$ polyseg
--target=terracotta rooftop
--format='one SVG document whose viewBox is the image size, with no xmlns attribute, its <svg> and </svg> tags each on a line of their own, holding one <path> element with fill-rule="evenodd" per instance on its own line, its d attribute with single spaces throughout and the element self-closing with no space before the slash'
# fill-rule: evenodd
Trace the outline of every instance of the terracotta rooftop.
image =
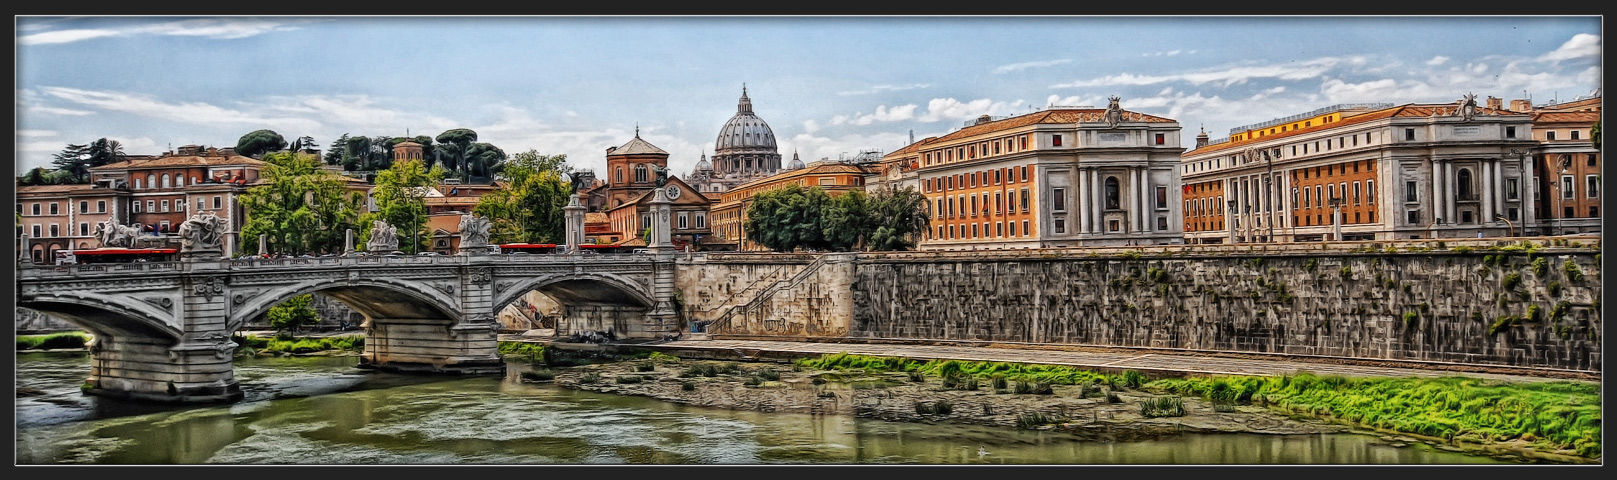
<svg viewBox="0 0 1617 480">
<path fill-rule="evenodd" d="M 938 137 L 927 137 L 888 154 L 883 157 L 884 160 L 891 158 L 902 156 L 915 153 L 919 151 L 921 147 L 933 143 L 938 140 Z"/>
<path fill-rule="evenodd" d="M 1433 105 L 1407 104 L 1350 116 L 1344 116 L 1339 121 L 1307 127 L 1250 139 L 1213 144 L 1184 152 L 1183 156 L 1190 156 L 1234 149 L 1252 144 L 1271 141 L 1276 139 L 1336 129 L 1355 124 L 1395 117 L 1414 117 L 1455 116 L 1459 106 L 1455 104 Z M 1523 115 L 1525 114 L 1508 110 L 1484 108 L 1479 107 L 1477 111 L 1479 116 L 1510 115 Z"/>
<path fill-rule="evenodd" d="M 262 161 L 243 156 L 169 156 L 150 158 L 137 158 L 89 168 L 93 171 L 118 170 L 141 168 L 178 167 L 195 166 L 237 166 L 262 167 L 267 164 Z"/>
<path fill-rule="evenodd" d="M 1051 109 L 966 127 L 938 138 L 936 141 L 941 142 L 980 135 L 1037 124 L 1068 124 L 1084 122 L 1102 122 L 1106 109 Z M 1177 123 L 1173 120 L 1123 109 L 1122 114 L 1124 122 L 1165 123 Z"/>
<path fill-rule="evenodd" d="M 1574 111 L 1564 112 L 1548 111 L 1550 112 L 1541 111 L 1532 115 L 1534 123 L 1592 123 L 1601 119 L 1601 112 L 1597 111 Z"/>
<path fill-rule="evenodd" d="M 93 188 L 93 184 L 68 184 L 66 185 L 48 185 L 18 186 L 15 193 L 19 195 L 28 194 L 48 194 L 71 193 L 88 193 Z M 116 192 L 111 189 L 101 189 L 106 191 L 109 195 Z"/>
<path fill-rule="evenodd" d="M 610 220 L 607 214 L 599 212 L 587 212 L 584 217 L 584 223 L 588 224 L 597 223 L 609 223 Z"/>
<path fill-rule="evenodd" d="M 643 140 L 638 135 L 607 155 L 612 156 L 640 154 L 658 154 L 667 155 L 667 152 Z"/>
</svg>

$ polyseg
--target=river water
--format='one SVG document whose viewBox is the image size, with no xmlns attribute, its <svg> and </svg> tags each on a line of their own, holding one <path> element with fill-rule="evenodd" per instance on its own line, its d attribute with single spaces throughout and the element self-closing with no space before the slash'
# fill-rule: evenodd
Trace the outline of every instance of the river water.
<svg viewBox="0 0 1617 480">
<path fill-rule="evenodd" d="M 1158 440 L 1124 443 L 1082 441 L 1068 434 L 976 426 L 899 423 L 834 415 L 766 413 L 686 406 L 649 399 L 577 391 L 518 381 L 524 365 L 514 362 L 504 378 L 407 375 L 359 370 L 353 357 L 251 358 L 236 361 L 237 374 L 247 398 L 232 405 L 175 407 L 141 405 L 82 395 L 77 389 L 90 369 L 85 353 L 23 353 L 17 359 L 17 400 L 16 464 L 338 464 L 1219 464 L 1450 464 L 1501 463 L 1497 460 L 1438 450 L 1419 443 L 1398 449 L 1365 435 L 1333 434 L 1284 436 L 1249 434 L 1185 434 Z"/>
</svg>

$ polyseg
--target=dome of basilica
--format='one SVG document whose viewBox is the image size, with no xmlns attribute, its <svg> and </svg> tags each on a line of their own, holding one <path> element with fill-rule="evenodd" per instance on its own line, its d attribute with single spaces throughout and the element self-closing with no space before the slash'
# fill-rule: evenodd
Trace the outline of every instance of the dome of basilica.
<svg viewBox="0 0 1617 480">
<path fill-rule="evenodd" d="M 740 149 L 765 149 L 771 152 L 777 151 L 776 140 L 772 130 L 766 122 L 753 113 L 751 102 L 747 95 L 744 86 L 737 113 L 721 128 L 716 143 L 716 150 L 721 151 Z"/>
</svg>

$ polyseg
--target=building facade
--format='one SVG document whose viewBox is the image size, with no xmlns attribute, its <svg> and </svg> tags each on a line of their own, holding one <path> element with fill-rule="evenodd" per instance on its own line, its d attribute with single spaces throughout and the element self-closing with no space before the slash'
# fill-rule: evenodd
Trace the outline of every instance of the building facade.
<svg viewBox="0 0 1617 480">
<path fill-rule="evenodd" d="M 94 235 L 96 225 L 108 220 L 121 224 L 127 224 L 120 212 L 127 209 L 127 190 L 115 188 L 107 184 L 19 186 L 16 191 L 17 209 L 19 217 L 18 238 L 28 238 L 28 244 L 21 246 L 34 263 L 52 263 L 57 251 L 100 248 L 100 242 Z"/>
<path fill-rule="evenodd" d="M 1199 139 L 1196 147 L 1183 155 L 1180 167 L 1185 195 L 1182 221 L 1188 243 L 1218 243 L 1362 240 L 1503 236 L 1537 224 L 1532 206 L 1532 172 L 1523 155 L 1534 147 L 1529 115 L 1496 108 L 1479 107 L 1470 98 L 1450 104 L 1370 104 L 1336 105 L 1294 116 L 1232 129 L 1228 138 L 1216 142 Z"/>
<path fill-rule="evenodd" d="M 240 195 L 259 178 L 264 162 L 235 154 L 232 149 L 218 149 L 189 145 L 156 157 L 132 157 L 127 160 L 90 168 L 91 184 L 128 187 L 120 203 L 127 202 L 127 210 L 119 209 L 122 224 L 139 224 L 143 230 L 164 236 L 170 243 L 178 241 L 172 237 L 179 224 L 200 209 L 226 220 L 229 228 L 221 242 L 227 255 L 233 255 L 240 244 L 239 231 L 245 224 L 245 212 L 239 201 Z"/>
<path fill-rule="evenodd" d="M 662 190 L 670 201 L 670 239 L 676 249 L 684 250 L 688 247 L 695 251 L 703 238 L 711 235 L 709 216 L 711 202 L 692 187 L 677 177 L 669 177 Z M 619 231 L 626 241 L 638 238 L 645 239 L 643 233 L 653 224 L 651 205 L 656 190 L 646 190 L 638 196 L 605 212 L 611 229 L 609 235 Z"/>
<path fill-rule="evenodd" d="M 1123 110 L 1114 96 L 1108 109 L 1085 107 L 1052 107 L 1039 112 L 999 119 L 984 116 L 953 133 L 921 141 L 887 156 L 898 160 L 912 155 L 917 158 L 916 181 L 929 200 L 931 223 L 918 248 L 947 250 L 1172 244 L 1182 243 L 1179 177 L 1180 125 L 1174 120 Z"/>
</svg>

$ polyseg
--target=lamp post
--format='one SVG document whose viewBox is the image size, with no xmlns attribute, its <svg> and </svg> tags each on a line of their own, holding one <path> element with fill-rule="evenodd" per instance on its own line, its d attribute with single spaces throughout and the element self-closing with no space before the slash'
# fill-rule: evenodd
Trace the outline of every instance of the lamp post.
<svg viewBox="0 0 1617 480">
<path fill-rule="evenodd" d="M 1228 199 L 1225 213 L 1229 220 L 1226 223 L 1227 230 L 1229 233 L 1230 243 L 1236 243 L 1236 233 L 1235 235 L 1236 223 L 1239 221 L 1237 205 L 1237 201 L 1233 199 Z"/>
<path fill-rule="evenodd" d="M 1508 152 L 1512 155 L 1519 157 L 1519 168 L 1521 178 L 1520 182 L 1521 186 L 1517 198 L 1521 200 L 1523 219 L 1524 223 L 1522 235 L 1526 235 L 1525 230 L 1530 222 L 1524 220 L 1531 215 L 1530 209 L 1525 208 L 1531 199 L 1530 191 L 1536 187 L 1532 178 L 1532 169 L 1529 168 L 1528 159 L 1528 151 L 1524 149 L 1519 149 L 1511 148 Z M 1538 205 L 1534 201 L 1532 205 Z"/>
<path fill-rule="evenodd" d="M 1511 221 L 1502 215 L 1496 214 L 1495 217 L 1496 220 L 1504 221 L 1507 225 L 1507 235 L 1513 237 L 1515 236 L 1514 231 L 1514 227 Z"/>
<path fill-rule="evenodd" d="M 1274 214 L 1275 192 L 1271 184 L 1273 180 L 1273 169 L 1272 156 L 1266 150 L 1263 154 L 1266 164 L 1267 173 L 1264 178 L 1265 191 L 1265 205 L 1269 214 L 1267 223 L 1268 231 L 1266 242 L 1274 243 L 1274 230 L 1275 216 Z"/>
</svg>

